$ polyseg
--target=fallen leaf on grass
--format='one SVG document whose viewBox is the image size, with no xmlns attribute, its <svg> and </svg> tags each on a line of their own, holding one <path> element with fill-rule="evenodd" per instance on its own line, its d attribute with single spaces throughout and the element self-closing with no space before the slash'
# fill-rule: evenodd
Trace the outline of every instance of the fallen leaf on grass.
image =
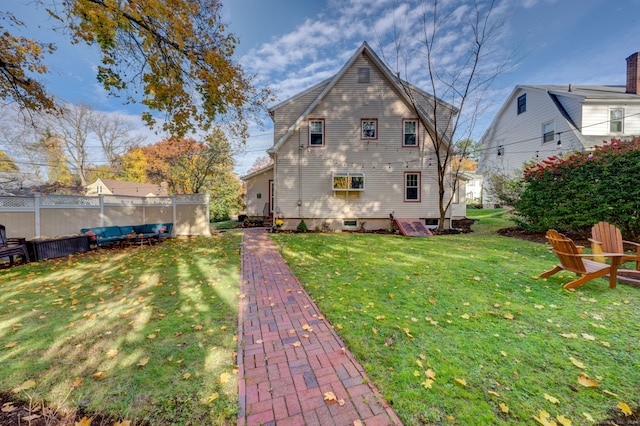
<svg viewBox="0 0 640 426">
<path fill-rule="evenodd" d="M 88 417 L 84 416 L 80 421 L 74 423 L 74 426 L 90 426 L 93 419 L 93 417 Z"/>
<path fill-rule="evenodd" d="M 577 334 L 573 333 L 566 333 L 564 334 L 560 334 L 560 336 L 567 338 L 574 338 L 574 339 L 578 337 Z"/>
<path fill-rule="evenodd" d="M 505 315 L 504 313 L 504 318 L 509 320 L 513 320 L 514 318 L 513 314 L 512 314 L 508 312 Z"/>
<path fill-rule="evenodd" d="M 618 397 L 618 395 L 612 392 L 607 390 L 603 390 L 603 393 L 611 396 Z"/>
<path fill-rule="evenodd" d="M 498 393 L 494 391 L 488 391 L 487 393 L 496 397 L 500 397 L 499 393 Z"/>
<path fill-rule="evenodd" d="M 629 406 L 629 405 L 623 402 L 619 402 L 618 405 L 618 406 L 626 416 L 628 416 L 632 415 L 632 411 Z"/>
<path fill-rule="evenodd" d="M 185 380 L 190 378 L 191 377 L 191 373 L 188 373 L 188 372 L 182 375 L 183 379 L 185 379 Z"/>
<path fill-rule="evenodd" d="M 19 386 L 17 387 L 12 390 L 13 393 L 18 393 L 25 390 L 29 389 L 36 385 L 36 382 L 33 380 L 28 380 L 24 382 Z"/>
<path fill-rule="evenodd" d="M 106 355 L 107 355 L 108 358 L 112 358 L 118 355 L 119 352 L 118 349 L 111 349 L 113 350 L 109 350 Z"/>
<path fill-rule="evenodd" d="M 421 367 L 423 367 L 423 365 L 421 361 L 422 360 L 417 359 L 419 360 L 416 360 L 416 364 Z"/>
<path fill-rule="evenodd" d="M 469 314 L 464 314 L 460 316 L 462 317 L 461 318 L 469 320 L 467 319 L 471 319 L 470 318 Z"/>
<path fill-rule="evenodd" d="M 545 392 L 544 397 L 545 399 L 549 401 L 553 404 L 558 404 L 559 402 L 560 401 L 556 398 L 546 393 Z"/>
<path fill-rule="evenodd" d="M 533 416 L 534 420 L 536 420 L 536 421 L 544 426 L 555 426 L 556 422 L 552 420 L 548 420 L 550 419 L 550 415 L 547 411 L 543 410 L 541 410 L 538 417 Z"/>
<path fill-rule="evenodd" d="M 403 328 L 403 330 L 408 337 L 414 337 L 410 334 L 410 330 L 407 328 Z"/>
<path fill-rule="evenodd" d="M 425 381 L 420 384 L 426 389 L 431 389 L 434 382 L 434 380 L 430 379 L 426 379 Z"/>
<path fill-rule="evenodd" d="M 20 417 L 20 420 L 22 420 L 26 421 L 30 423 L 33 420 L 40 418 L 41 416 L 37 414 L 33 414 L 25 417 Z"/>
<path fill-rule="evenodd" d="M 584 412 L 586 413 L 582 413 L 582 414 L 587 420 L 591 422 L 595 422 L 594 418 L 588 413 Z"/>
<path fill-rule="evenodd" d="M 436 374 L 432 369 L 428 369 L 425 371 L 425 375 L 427 378 L 435 380 L 436 376 Z"/>
<path fill-rule="evenodd" d="M 586 367 L 583 363 L 579 361 L 572 357 L 569 358 L 572 363 L 573 364 L 577 367 L 583 369 L 587 368 Z"/>
<path fill-rule="evenodd" d="M 124 420 L 122 421 L 117 421 L 112 425 L 115 426 L 131 426 L 131 421 L 129 420 Z"/>
<path fill-rule="evenodd" d="M 97 379 L 102 378 L 104 376 L 105 372 L 104 371 L 100 371 L 95 373 L 91 376 Z"/>
<path fill-rule="evenodd" d="M 502 403 L 500 403 L 499 406 L 501 410 L 503 413 L 507 413 L 509 412 L 509 408 L 506 404 Z"/>
<path fill-rule="evenodd" d="M 150 359 L 150 357 L 143 357 L 145 358 L 141 358 L 137 365 L 140 366 L 145 366 L 148 362 Z"/>
<path fill-rule="evenodd" d="M 578 383 L 583 386 L 586 387 L 595 387 L 599 386 L 598 383 L 584 375 L 581 375 L 578 379 Z"/>
<path fill-rule="evenodd" d="M 17 342 L 13 341 L 15 342 L 10 342 L 5 345 L 5 348 L 11 348 L 16 346 L 17 344 Z"/>
<path fill-rule="evenodd" d="M 572 426 L 572 424 L 571 420 L 561 415 L 560 415 L 556 417 L 556 418 L 561 425 L 566 426 Z"/>
<path fill-rule="evenodd" d="M 466 387 L 467 385 L 466 381 L 464 379 L 458 378 L 454 378 L 456 382 L 457 382 L 463 386 Z"/>
<path fill-rule="evenodd" d="M 207 400 L 207 403 L 210 403 L 214 401 L 219 398 L 219 393 L 217 392 L 215 392 L 211 394 Z"/>
<path fill-rule="evenodd" d="M 596 339 L 595 337 L 586 333 L 582 333 L 582 337 L 586 340 L 591 341 L 595 341 Z"/>
<path fill-rule="evenodd" d="M 225 372 L 224 371 L 221 375 L 220 373 L 219 379 L 221 384 L 227 383 L 231 378 L 231 376 L 229 373 Z"/>
<path fill-rule="evenodd" d="M 147 334 L 147 339 L 154 339 L 156 336 L 156 334 L 149 334 L 148 336 Z"/>
</svg>

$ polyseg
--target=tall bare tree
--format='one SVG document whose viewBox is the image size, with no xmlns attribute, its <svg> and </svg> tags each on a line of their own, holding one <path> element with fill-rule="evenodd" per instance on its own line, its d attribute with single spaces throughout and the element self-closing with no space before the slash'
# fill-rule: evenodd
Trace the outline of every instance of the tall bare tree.
<svg viewBox="0 0 640 426">
<path fill-rule="evenodd" d="M 89 155 L 88 146 L 89 137 L 92 131 L 92 127 L 95 113 L 92 107 L 86 104 L 79 105 L 67 104 L 62 107 L 62 114 L 48 115 L 46 120 L 47 126 L 51 132 L 56 134 L 64 144 L 68 162 L 71 170 L 75 171 L 82 186 L 86 186 L 88 182 Z"/>
<path fill-rule="evenodd" d="M 139 146 L 146 138 L 142 135 L 134 133 L 133 126 L 121 116 L 116 114 L 109 114 L 102 112 L 95 112 L 92 116 L 92 129 L 99 142 L 105 157 L 112 170 L 118 169 L 119 163 L 123 155 L 131 149 Z"/>
<path fill-rule="evenodd" d="M 412 25 L 396 24 L 395 38 L 392 43 L 399 80 L 412 103 L 414 109 L 429 137 L 435 160 L 430 162 L 437 168 L 437 180 L 439 203 L 439 228 L 445 230 L 447 226 L 446 215 L 456 194 L 461 163 L 452 161 L 457 157 L 465 157 L 470 144 L 462 144 L 460 151 L 453 142 L 458 139 L 471 138 L 477 120 L 482 110 L 483 97 L 496 78 L 503 73 L 511 62 L 511 54 L 498 49 L 504 23 L 504 11 L 498 7 L 495 0 L 472 0 L 461 2 L 440 2 L 436 0 L 425 0 L 411 16 L 420 16 L 419 32 L 410 36 L 403 33 L 402 28 L 416 28 Z M 424 93 L 406 81 L 418 82 L 418 86 L 425 87 L 434 97 L 425 99 Z M 423 145 L 423 158 L 428 157 L 427 147 Z M 424 110 L 425 103 L 430 104 L 429 111 Z"/>
</svg>

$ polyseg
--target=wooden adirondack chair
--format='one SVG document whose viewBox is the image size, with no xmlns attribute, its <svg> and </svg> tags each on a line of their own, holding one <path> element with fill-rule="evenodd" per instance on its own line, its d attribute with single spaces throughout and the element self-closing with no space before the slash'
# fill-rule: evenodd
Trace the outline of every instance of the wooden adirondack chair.
<svg viewBox="0 0 640 426">
<path fill-rule="evenodd" d="M 605 262 L 604 257 L 599 254 L 604 253 L 616 253 L 624 255 L 620 261 L 621 264 L 633 260 L 636 264 L 635 270 L 640 271 L 640 244 L 634 242 L 623 240 L 620 230 L 615 226 L 606 222 L 599 222 L 592 227 L 592 238 L 588 240 L 591 242 L 594 255 L 594 259 L 601 262 Z M 636 254 L 625 253 L 624 248 L 625 243 L 636 247 Z"/>
<path fill-rule="evenodd" d="M 0 225 L 0 258 L 8 257 L 10 262 L 10 266 L 14 264 L 14 256 L 22 256 L 23 260 L 27 263 L 30 261 L 26 244 L 18 239 L 7 239 L 6 234 L 6 229 L 4 225 Z"/>
<path fill-rule="evenodd" d="M 576 274 L 581 277 L 563 286 L 568 289 L 578 287 L 591 280 L 609 275 L 609 288 L 615 288 L 617 280 L 617 269 L 623 255 L 607 253 L 601 253 L 601 256 L 612 259 L 610 264 L 589 260 L 590 254 L 582 254 L 579 249 L 571 239 L 561 234 L 554 230 L 549 230 L 545 236 L 551 245 L 551 248 L 561 262 L 553 268 L 540 274 L 538 278 L 545 278 L 565 269 Z"/>
</svg>

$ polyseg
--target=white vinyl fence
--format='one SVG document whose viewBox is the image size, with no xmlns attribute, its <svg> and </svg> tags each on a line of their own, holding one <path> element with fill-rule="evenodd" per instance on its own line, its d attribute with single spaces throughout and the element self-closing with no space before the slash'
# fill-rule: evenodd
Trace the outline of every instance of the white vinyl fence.
<svg viewBox="0 0 640 426">
<path fill-rule="evenodd" d="M 173 233 L 177 236 L 185 236 L 210 235 L 209 218 L 209 194 L 176 195 L 169 197 L 144 197 L 107 195 L 93 196 L 36 195 L 27 197 L 15 196 L 0 196 L 0 224 L 5 225 L 8 238 L 21 237 L 28 239 L 78 234 L 81 228 L 120 225 L 120 226 L 170 222 L 174 224 Z"/>
</svg>

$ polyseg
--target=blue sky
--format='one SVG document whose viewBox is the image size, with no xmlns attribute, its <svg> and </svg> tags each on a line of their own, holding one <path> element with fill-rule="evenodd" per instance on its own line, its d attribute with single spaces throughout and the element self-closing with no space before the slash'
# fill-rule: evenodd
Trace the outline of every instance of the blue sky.
<svg viewBox="0 0 640 426">
<path fill-rule="evenodd" d="M 235 55 L 247 71 L 272 88 L 279 102 L 335 74 L 362 42 L 366 41 L 382 57 L 391 63 L 393 30 L 401 28 L 408 41 L 420 33 L 419 21 L 424 1 L 376 0 L 224 0 L 223 19 L 240 41 Z M 640 49 L 640 0 L 501 0 L 496 2 L 498 15 L 504 22 L 499 34 L 500 42 L 486 64 L 513 53 L 516 59 L 510 62 L 510 70 L 499 76 L 483 100 L 484 111 L 473 132 L 474 139 L 479 139 L 502 103 L 517 84 L 604 84 L 621 85 L 625 83 L 626 57 Z M 56 42 L 59 50 L 47 61 L 52 72 L 46 79 L 52 92 L 72 102 L 87 102 L 100 110 L 129 115 L 132 121 L 142 126 L 137 117 L 141 110 L 138 106 L 123 105 L 120 99 L 107 97 L 97 84 L 93 73 L 99 57 L 97 53 L 81 45 L 71 45 L 50 30 L 52 24 L 41 10 L 33 10 L 31 0 L 15 1 L 1 8 L 14 11 L 27 25 L 26 35 Z M 244 153 L 236 154 L 236 172 L 243 174 L 273 142 L 271 122 L 267 120 L 264 129 L 253 127 Z M 439 0 L 440 6 L 456 11 L 451 20 L 451 34 L 455 35 L 467 17 L 470 0 Z M 424 77 L 416 71 L 422 63 L 410 60 L 408 80 L 428 90 Z M 441 62 L 455 64 L 455 42 L 441 53 Z M 156 142 L 159 137 L 151 135 L 148 143 Z"/>
</svg>

